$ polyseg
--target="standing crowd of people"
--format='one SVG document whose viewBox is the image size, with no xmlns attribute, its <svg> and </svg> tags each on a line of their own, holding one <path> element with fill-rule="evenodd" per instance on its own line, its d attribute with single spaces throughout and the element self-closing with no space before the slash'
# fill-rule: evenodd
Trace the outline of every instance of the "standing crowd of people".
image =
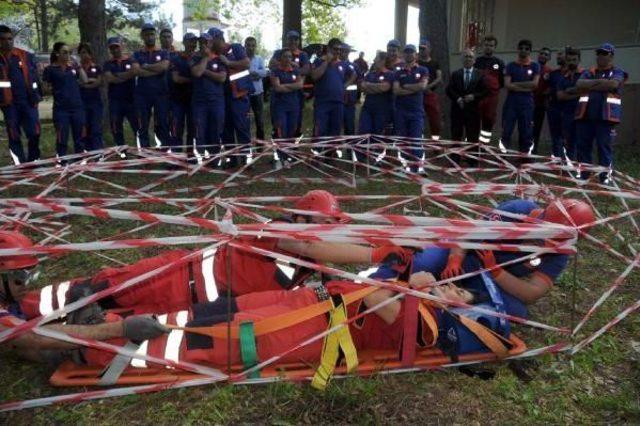
<svg viewBox="0 0 640 426">
<path fill-rule="evenodd" d="M 71 48 L 61 41 L 55 44 L 42 79 L 54 97 L 53 118 L 56 131 L 56 152 L 61 165 L 67 152 L 68 137 L 72 135 L 75 153 L 103 148 L 101 87 L 107 84 L 110 125 L 115 145 L 125 145 L 123 122 L 128 121 L 140 149 L 150 147 L 149 123 L 153 112 L 155 146 L 176 153 L 185 148 L 198 161 L 218 153 L 222 146 L 235 152 L 221 167 L 236 167 L 241 157 L 251 161 L 251 110 L 255 121 L 257 139 L 265 139 L 263 82 L 267 77 L 271 91 L 269 102 L 274 139 L 300 137 L 308 88 L 312 85 L 314 137 L 362 134 L 378 134 L 422 139 L 427 121 L 431 140 L 440 139 L 442 115 L 438 90 L 445 80 L 437 62 L 432 59 L 430 41 L 421 38 L 418 47 L 391 39 L 369 67 L 362 52 L 355 62 L 348 60 L 353 48 L 338 39 L 331 39 L 315 59 L 300 47 L 300 33 L 288 31 L 284 48 L 276 50 L 267 64 L 257 53 L 257 39 L 249 36 L 243 44 L 226 42 L 223 30 L 214 27 L 198 36 L 189 32 L 183 35 L 183 51 L 174 50 L 172 30 L 163 28 L 159 33 L 152 24 L 144 24 L 140 33 L 144 47 L 127 57 L 121 38 L 112 37 L 107 40 L 111 58 L 102 66 L 94 62 L 91 46 L 83 42 L 77 47 L 80 63 L 71 61 Z M 448 76 L 445 92 L 451 101 L 451 139 L 489 144 L 493 136 L 501 88 L 506 90 L 499 147 L 502 153 L 511 147 L 512 135 L 517 125 L 520 153 L 536 155 L 545 116 L 548 120 L 553 158 L 592 163 L 593 141 L 597 147 L 599 165 L 609 170 L 600 174 L 600 182 L 609 183 L 613 166 L 612 143 L 621 115 L 621 89 L 628 75 L 614 64 L 615 46 L 605 42 L 596 51 L 596 66 L 584 70 L 580 67 L 581 51 L 571 46 L 556 52 L 556 69 L 550 66 L 552 50 L 543 46 L 535 62 L 531 57 L 533 48 L 531 40 L 520 40 L 515 61 L 506 64 L 494 54 L 498 41 L 489 34 L 482 41 L 482 52 L 478 57 L 472 48 L 462 51 L 462 67 Z M 0 104 L 5 118 L 11 155 L 16 164 L 40 158 L 38 106 L 43 90 L 32 54 L 14 47 L 12 29 L 0 25 Z M 412 163 L 402 162 L 413 172 L 423 172 L 424 152 L 416 143 Z M 29 141 L 26 156 L 19 138 L 22 130 Z M 356 126 L 356 105 L 364 93 L 364 99 Z M 278 162 L 286 165 L 290 156 L 279 151 Z"/>
</svg>

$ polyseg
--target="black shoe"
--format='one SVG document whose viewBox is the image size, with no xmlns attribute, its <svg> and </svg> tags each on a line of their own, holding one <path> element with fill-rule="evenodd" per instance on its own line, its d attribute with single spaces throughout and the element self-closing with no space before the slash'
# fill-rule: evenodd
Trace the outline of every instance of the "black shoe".
<svg viewBox="0 0 640 426">
<path fill-rule="evenodd" d="M 67 316 L 67 324 L 99 324 L 105 321 L 104 311 L 97 302 L 95 302 L 71 312 Z M 69 304 L 91 295 L 95 293 L 89 282 L 85 282 L 72 286 L 68 292 Z"/>
</svg>

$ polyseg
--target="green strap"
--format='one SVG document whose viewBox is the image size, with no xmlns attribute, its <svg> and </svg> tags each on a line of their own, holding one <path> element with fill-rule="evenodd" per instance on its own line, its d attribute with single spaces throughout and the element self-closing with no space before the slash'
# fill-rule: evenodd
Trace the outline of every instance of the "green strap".
<svg viewBox="0 0 640 426">
<path fill-rule="evenodd" d="M 239 330 L 241 357 L 245 369 L 248 369 L 254 366 L 258 363 L 258 358 L 254 330 L 254 325 L 252 321 L 248 321 L 240 324 Z M 259 378 L 261 373 L 257 370 L 248 375 L 248 378 Z"/>
</svg>

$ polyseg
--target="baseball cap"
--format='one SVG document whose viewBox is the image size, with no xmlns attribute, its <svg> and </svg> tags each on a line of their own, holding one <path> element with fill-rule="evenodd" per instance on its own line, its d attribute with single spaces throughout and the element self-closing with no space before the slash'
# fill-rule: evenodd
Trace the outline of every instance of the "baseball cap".
<svg viewBox="0 0 640 426">
<path fill-rule="evenodd" d="M 596 52 L 600 52 L 600 51 L 612 54 L 616 53 L 615 52 L 615 47 L 610 43 L 603 43 L 601 46 L 596 49 Z"/>
<path fill-rule="evenodd" d="M 410 51 L 415 53 L 417 50 L 414 44 L 408 44 L 404 47 L 403 52 L 405 52 Z"/>
<path fill-rule="evenodd" d="M 107 40 L 107 46 L 117 45 L 121 45 L 121 41 L 119 37 L 115 37 L 115 36 L 113 37 L 109 37 Z"/>
<path fill-rule="evenodd" d="M 191 40 L 199 38 L 193 33 L 189 32 L 188 32 L 183 35 L 183 41 Z"/>
<path fill-rule="evenodd" d="M 286 34 L 286 38 L 294 37 L 296 38 L 300 38 L 300 34 L 298 31 L 294 30 L 289 30 Z"/>
<path fill-rule="evenodd" d="M 156 31 L 156 30 L 155 26 L 151 23 L 144 23 L 141 28 L 141 31 Z"/>
<path fill-rule="evenodd" d="M 223 38 L 224 36 L 224 31 L 216 27 L 212 27 L 208 29 L 207 34 L 213 38 Z"/>
<path fill-rule="evenodd" d="M 199 39 L 212 40 L 213 38 L 208 32 L 204 32 L 200 34 Z"/>
<path fill-rule="evenodd" d="M 349 50 L 351 52 L 355 52 L 355 51 L 352 47 L 352 46 L 346 43 L 343 43 L 340 48 L 344 50 Z"/>
<path fill-rule="evenodd" d="M 401 47 L 401 43 L 397 40 L 396 39 L 392 39 L 387 43 L 387 47 L 395 47 L 399 48 Z"/>
<path fill-rule="evenodd" d="M 430 47 L 430 41 L 426 38 L 422 37 L 424 38 L 420 38 L 419 45 L 421 47 L 423 46 Z"/>
</svg>

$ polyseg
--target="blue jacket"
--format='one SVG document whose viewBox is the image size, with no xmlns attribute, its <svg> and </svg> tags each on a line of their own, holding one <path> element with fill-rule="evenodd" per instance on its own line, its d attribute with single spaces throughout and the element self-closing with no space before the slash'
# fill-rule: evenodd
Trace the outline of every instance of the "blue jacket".
<svg viewBox="0 0 640 426">
<path fill-rule="evenodd" d="M 25 85 L 27 101 L 30 105 L 34 106 L 42 100 L 41 96 L 39 80 L 34 55 L 22 49 L 14 48 L 7 57 L 0 54 L 0 106 L 9 106 L 14 100 L 13 90 L 18 88 L 13 86 L 19 83 Z M 18 80 L 11 77 L 11 67 L 17 67 L 21 72 L 22 77 Z"/>
</svg>

